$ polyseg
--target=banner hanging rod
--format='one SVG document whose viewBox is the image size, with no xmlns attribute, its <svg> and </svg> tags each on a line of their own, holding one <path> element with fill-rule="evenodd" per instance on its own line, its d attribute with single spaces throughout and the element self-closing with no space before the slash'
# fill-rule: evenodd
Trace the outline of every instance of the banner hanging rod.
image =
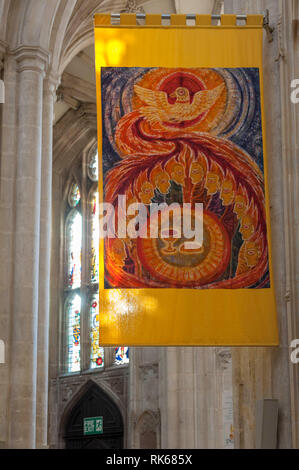
<svg viewBox="0 0 299 470">
<path fill-rule="evenodd" d="M 185 15 L 187 20 L 196 20 L 196 14 L 187 14 Z M 120 20 L 120 13 L 111 13 L 111 18 L 116 20 Z M 162 21 L 163 20 L 170 20 L 171 18 L 171 14 L 161 14 Z M 146 18 L 146 14 L 144 13 L 136 13 L 136 18 L 139 19 L 144 19 Z M 212 14 L 211 16 L 212 20 L 221 20 L 221 15 L 217 14 Z M 241 20 L 246 21 L 247 19 L 247 15 L 238 15 L 236 16 L 237 20 Z"/>
<path fill-rule="evenodd" d="M 267 34 L 268 42 L 273 42 L 273 37 L 274 27 L 270 25 L 269 18 L 269 11 L 267 8 L 263 14 L 263 26 Z M 146 14 L 144 13 L 136 13 L 136 20 L 146 20 Z M 120 21 L 121 13 L 111 13 L 111 19 L 115 20 Z M 247 21 L 247 15 L 246 14 L 242 15 L 236 15 L 236 19 L 240 21 Z M 171 14 L 161 14 L 161 20 L 171 20 Z M 196 14 L 186 14 L 186 20 L 196 20 Z M 212 14 L 211 16 L 212 20 L 221 20 L 222 15 L 218 14 Z"/>
</svg>

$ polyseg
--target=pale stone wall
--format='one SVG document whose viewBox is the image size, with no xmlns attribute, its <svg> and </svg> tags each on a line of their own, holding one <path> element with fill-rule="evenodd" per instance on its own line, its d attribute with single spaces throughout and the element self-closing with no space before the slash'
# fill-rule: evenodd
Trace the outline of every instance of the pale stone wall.
<svg viewBox="0 0 299 470">
<path fill-rule="evenodd" d="M 125 423 L 126 446 L 137 448 L 155 440 L 157 447 L 200 448 L 229 447 L 253 448 L 255 444 L 256 399 L 276 397 L 279 401 L 278 447 L 299 447 L 299 416 L 298 369 L 289 362 L 289 341 L 299 336 L 298 276 L 298 138 L 299 132 L 298 105 L 291 105 L 289 97 L 290 79 L 299 78 L 298 41 L 298 8 L 296 0 L 281 1 L 275 0 L 224 0 L 227 13 L 258 13 L 269 7 L 271 23 L 275 26 L 273 42 L 264 41 L 264 68 L 266 123 L 267 132 L 274 273 L 280 334 L 280 348 L 250 348 L 235 349 L 222 348 L 137 348 L 132 351 L 130 369 L 108 368 L 103 372 L 61 378 L 61 339 L 62 257 L 61 251 L 63 200 L 68 170 L 95 135 L 95 107 L 82 105 L 77 109 L 71 109 L 54 130 L 54 146 L 52 150 L 52 119 L 55 90 L 61 74 L 74 55 L 92 42 L 92 15 L 95 10 L 102 11 L 98 0 L 23 0 L 17 8 L 16 2 L 0 0 L 0 64 L 3 57 L 6 101 L 1 107 L 0 270 L 0 339 L 5 341 L 6 363 L 0 365 L 0 447 L 62 447 L 61 425 L 65 416 L 87 380 L 92 379 L 105 389 L 120 407 Z M 231 420 L 236 428 L 234 444 L 229 441 Z M 51 262 L 51 292 L 49 273 Z M 233 415 L 231 409 L 232 397 L 234 405 Z"/>
</svg>

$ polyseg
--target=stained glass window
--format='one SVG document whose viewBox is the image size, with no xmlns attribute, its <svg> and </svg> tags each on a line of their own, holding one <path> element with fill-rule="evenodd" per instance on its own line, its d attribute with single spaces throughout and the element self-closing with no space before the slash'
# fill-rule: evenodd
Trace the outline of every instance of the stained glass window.
<svg viewBox="0 0 299 470">
<path fill-rule="evenodd" d="M 73 183 L 69 195 L 69 203 L 71 207 L 75 207 L 79 204 L 81 197 L 79 188 L 77 184 L 75 183 Z"/>
<path fill-rule="evenodd" d="M 80 338 L 80 333 L 81 301 L 81 297 L 77 294 L 69 296 L 66 303 L 67 332 L 67 368 L 68 372 L 73 372 L 80 371 L 80 351 L 81 347 Z"/>
<path fill-rule="evenodd" d="M 97 149 L 93 146 L 87 157 L 86 170 L 82 172 L 81 178 L 77 183 L 78 173 L 72 174 L 72 183 L 66 199 L 67 204 L 65 224 L 65 264 L 66 280 L 64 288 L 66 299 L 64 311 L 65 327 L 65 333 L 63 343 L 66 347 L 66 366 L 64 363 L 63 372 L 80 372 L 83 366 L 80 360 L 81 351 L 89 344 L 89 350 L 84 350 L 84 357 L 89 357 L 88 367 L 96 372 L 103 370 L 106 365 L 111 366 L 109 355 L 104 362 L 105 348 L 99 346 L 99 230 L 99 195 L 97 190 L 98 172 L 98 156 Z M 125 365 L 129 364 L 129 347 L 115 347 L 112 360 L 114 366 Z M 81 331 L 88 331 L 89 342 L 82 341 L 82 350 L 81 346 Z M 86 256 L 87 268 L 82 271 L 82 256 Z M 120 299 L 115 299 L 117 309 L 120 305 Z M 83 240 L 86 240 L 86 245 L 82 246 Z M 85 200 L 84 194 L 89 195 Z M 84 160 L 82 159 L 82 167 L 84 164 Z"/>
<path fill-rule="evenodd" d="M 116 347 L 115 350 L 115 364 L 118 365 L 128 364 L 129 362 L 129 348 L 127 347 Z"/>
<path fill-rule="evenodd" d="M 95 151 L 93 151 L 90 155 L 88 163 L 88 174 L 89 178 L 93 181 L 97 181 L 98 179 L 98 153 Z"/>
<path fill-rule="evenodd" d="M 80 287 L 81 283 L 81 262 L 82 228 L 82 217 L 80 213 L 75 209 L 69 214 L 67 222 L 66 238 L 67 242 L 67 256 L 68 276 L 67 283 L 68 287 L 74 289 Z"/>
<path fill-rule="evenodd" d="M 104 365 L 104 348 L 99 346 L 99 298 L 98 294 L 92 296 L 90 307 L 90 334 L 91 346 L 90 365 L 91 369 L 105 366 Z"/>
<path fill-rule="evenodd" d="M 94 192 L 91 202 L 91 261 L 91 283 L 98 283 L 99 281 L 98 275 L 99 267 L 99 213 L 98 192 Z"/>
</svg>

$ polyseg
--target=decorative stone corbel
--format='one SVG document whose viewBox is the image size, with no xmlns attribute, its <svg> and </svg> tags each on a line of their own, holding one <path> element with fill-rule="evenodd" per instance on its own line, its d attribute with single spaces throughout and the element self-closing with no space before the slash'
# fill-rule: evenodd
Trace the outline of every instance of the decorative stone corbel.
<svg viewBox="0 0 299 470">
<path fill-rule="evenodd" d="M 48 72 L 45 77 L 44 82 L 44 90 L 49 92 L 53 97 L 54 100 L 58 99 L 57 98 L 57 90 L 59 86 L 61 81 L 61 77 L 56 74 L 52 72 Z"/>
<path fill-rule="evenodd" d="M 287 290 L 285 294 L 285 300 L 286 302 L 290 302 L 291 298 L 291 294 L 290 290 Z"/>
<path fill-rule="evenodd" d="M 278 38 L 278 54 L 274 61 L 278 62 L 282 57 L 282 60 L 285 56 L 285 52 L 283 47 L 283 43 L 282 26 L 282 13 L 279 18 L 279 20 L 277 24 Z"/>
<path fill-rule="evenodd" d="M 145 13 L 145 12 L 142 6 L 137 4 L 137 1 L 135 0 L 127 0 L 127 1 L 123 10 L 121 10 L 121 13 Z"/>
<path fill-rule="evenodd" d="M 151 363 L 149 364 L 139 365 L 139 369 L 141 378 L 143 381 L 150 380 L 151 380 L 158 377 L 158 363 Z"/>
<path fill-rule="evenodd" d="M 219 369 L 224 370 L 228 369 L 231 365 L 232 357 L 230 348 L 216 348 L 215 353 L 216 351 L 216 358 Z"/>
<path fill-rule="evenodd" d="M 268 9 L 265 11 L 263 23 L 263 28 L 265 29 L 267 36 L 268 43 L 269 42 L 273 42 L 273 37 L 274 27 L 270 25 L 269 15 L 269 11 Z"/>
</svg>

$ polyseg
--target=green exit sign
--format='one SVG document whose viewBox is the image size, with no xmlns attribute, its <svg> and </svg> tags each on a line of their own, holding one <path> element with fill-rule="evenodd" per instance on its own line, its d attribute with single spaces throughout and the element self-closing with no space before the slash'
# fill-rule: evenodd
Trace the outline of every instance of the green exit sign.
<svg viewBox="0 0 299 470">
<path fill-rule="evenodd" d="M 100 417 L 96 417 L 84 418 L 84 435 L 88 435 L 103 434 L 103 418 L 101 415 Z"/>
</svg>

